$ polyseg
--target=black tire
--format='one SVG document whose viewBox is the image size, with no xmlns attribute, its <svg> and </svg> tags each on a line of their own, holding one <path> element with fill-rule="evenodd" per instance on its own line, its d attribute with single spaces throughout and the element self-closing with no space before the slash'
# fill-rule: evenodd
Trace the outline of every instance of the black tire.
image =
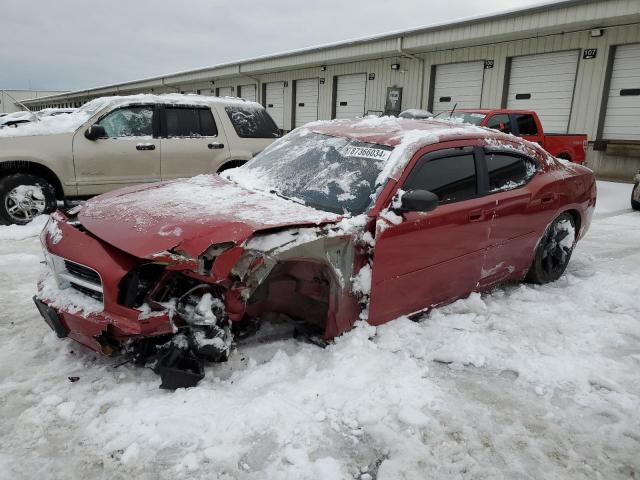
<svg viewBox="0 0 640 480">
<path fill-rule="evenodd" d="M 239 160 L 233 160 L 224 164 L 218 169 L 217 173 L 220 173 L 226 170 L 233 168 L 239 167 L 245 164 L 246 162 L 247 161 Z"/>
<path fill-rule="evenodd" d="M 631 205 L 634 210 L 640 210 L 640 183 L 636 182 L 634 186 L 631 196 Z"/>
<path fill-rule="evenodd" d="M 533 283 L 542 284 L 555 281 L 562 276 L 568 264 L 575 245 L 576 235 L 575 221 L 572 215 L 568 213 L 563 213 L 556 218 L 549 226 L 541 238 L 536 249 L 534 259 L 525 280 Z M 574 238 L 567 238 L 570 236 Z"/>
<path fill-rule="evenodd" d="M 9 224 L 26 225 L 38 214 L 48 214 L 55 210 L 56 206 L 56 197 L 54 187 L 47 181 L 39 177 L 28 174 L 17 173 L 9 175 L 0 179 L 0 223 Z M 28 190 L 22 200 L 22 204 L 18 205 L 14 196 L 16 189 L 21 186 L 30 187 L 40 187 L 37 189 Z M 42 191 L 42 195 L 38 194 Z"/>
</svg>

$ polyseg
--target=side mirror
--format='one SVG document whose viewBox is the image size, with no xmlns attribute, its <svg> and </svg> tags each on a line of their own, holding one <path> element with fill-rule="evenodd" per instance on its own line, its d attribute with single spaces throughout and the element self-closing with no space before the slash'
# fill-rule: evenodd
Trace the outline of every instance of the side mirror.
<svg viewBox="0 0 640 480">
<path fill-rule="evenodd" d="M 107 136 L 104 127 L 96 124 L 89 127 L 85 132 L 85 137 L 90 140 L 95 140 L 99 138 L 103 138 Z"/>
<path fill-rule="evenodd" d="M 410 211 L 421 212 L 426 212 L 434 210 L 439 205 L 439 199 L 437 195 L 429 191 L 423 190 L 410 190 L 402 195 L 400 210 L 406 212 Z"/>
</svg>

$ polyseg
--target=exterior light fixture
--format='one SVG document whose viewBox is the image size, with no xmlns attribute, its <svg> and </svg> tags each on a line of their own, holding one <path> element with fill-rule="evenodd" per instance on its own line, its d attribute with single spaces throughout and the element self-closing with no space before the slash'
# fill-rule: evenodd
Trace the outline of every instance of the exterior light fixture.
<svg viewBox="0 0 640 480">
<path fill-rule="evenodd" d="M 396 63 L 392 64 L 391 65 L 391 69 L 394 70 L 399 70 L 400 68 L 400 64 Z"/>
</svg>

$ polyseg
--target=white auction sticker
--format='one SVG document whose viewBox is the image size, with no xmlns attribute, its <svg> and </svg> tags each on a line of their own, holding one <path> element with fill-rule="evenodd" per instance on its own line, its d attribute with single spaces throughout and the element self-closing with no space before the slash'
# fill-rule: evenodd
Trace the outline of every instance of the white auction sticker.
<svg viewBox="0 0 640 480">
<path fill-rule="evenodd" d="M 342 154 L 347 157 L 357 157 L 366 158 L 385 161 L 390 157 L 392 151 L 383 149 L 377 148 L 354 146 L 347 146 L 342 149 Z"/>
</svg>

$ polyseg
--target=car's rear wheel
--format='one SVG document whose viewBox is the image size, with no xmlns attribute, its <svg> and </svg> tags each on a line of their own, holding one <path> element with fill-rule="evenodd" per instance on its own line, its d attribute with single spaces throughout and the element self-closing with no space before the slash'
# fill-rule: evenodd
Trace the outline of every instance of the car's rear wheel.
<svg viewBox="0 0 640 480">
<path fill-rule="evenodd" d="M 56 209 L 56 199 L 54 187 L 47 181 L 34 175 L 17 173 L 0 179 L 0 222 L 7 224 L 14 224 L 23 225 L 28 223 L 36 216 L 45 213 L 49 213 Z"/>
<path fill-rule="evenodd" d="M 631 196 L 631 205 L 634 210 L 640 210 L 640 183 L 635 183 Z"/>
<path fill-rule="evenodd" d="M 568 213 L 563 213 L 556 218 L 549 226 L 540 240 L 536 250 L 533 262 L 527 275 L 525 280 L 535 283 L 542 284 L 555 281 L 563 274 L 569 262 L 576 240 L 576 234 L 575 221 L 572 215 Z"/>
</svg>

